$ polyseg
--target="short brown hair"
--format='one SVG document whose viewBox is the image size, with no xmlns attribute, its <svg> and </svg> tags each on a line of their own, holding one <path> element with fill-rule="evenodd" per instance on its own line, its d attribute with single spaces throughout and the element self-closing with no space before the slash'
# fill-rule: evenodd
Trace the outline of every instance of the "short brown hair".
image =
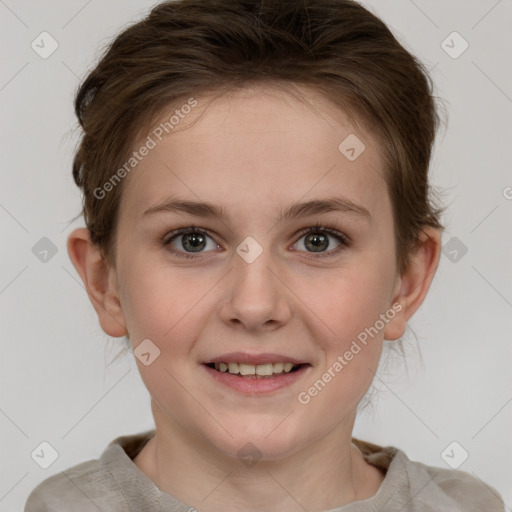
<svg viewBox="0 0 512 512">
<path fill-rule="evenodd" d="M 114 187 L 105 198 L 98 198 L 96 192 L 127 159 L 137 137 L 163 109 L 184 98 L 212 92 L 225 92 L 255 84 L 295 84 L 313 87 L 342 110 L 364 123 L 377 135 L 386 170 L 385 177 L 393 209 L 397 266 L 400 272 L 404 271 L 422 228 L 426 225 L 442 229 L 439 217 L 442 209 L 434 207 L 428 173 L 431 152 L 439 120 L 430 77 L 422 64 L 401 45 L 382 21 L 354 0 L 178 0 L 164 2 L 154 7 L 147 17 L 124 30 L 106 49 L 101 59 L 80 86 L 75 99 L 75 109 L 83 134 L 73 162 L 73 178 L 83 192 L 82 213 L 93 242 L 112 266 L 115 261 L 115 237 L 123 182 Z"/>
</svg>

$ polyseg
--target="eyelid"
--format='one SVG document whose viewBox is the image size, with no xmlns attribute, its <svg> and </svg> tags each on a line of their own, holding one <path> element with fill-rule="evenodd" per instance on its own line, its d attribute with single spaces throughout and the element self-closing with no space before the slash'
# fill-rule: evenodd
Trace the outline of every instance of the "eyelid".
<svg viewBox="0 0 512 512">
<path fill-rule="evenodd" d="M 314 259 L 336 255 L 345 248 L 351 245 L 351 240 L 349 236 L 339 231 L 336 227 L 329 223 L 325 223 L 321 224 L 317 222 L 316 225 L 304 228 L 295 233 L 294 238 L 299 237 L 292 245 L 294 245 L 304 236 L 310 233 L 324 233 L 338 239 L 340 244 L 337 248 L 329 250 L 325 252 L 318 252 L 296 251 L 305 253 L 307 258 Z M 219 247 L 220 245 L 208 230 L 191 225 L 186 227 L 180 228 L 167 233 L 162 239 L 162 243 L 165 248 L 169 247 L 171 242 L 180 236 L 191 233 L 200 233 L 210 238 Z M 207 253 L 215 251 L 195 252 L 178 251 L 173 249 L 167 249 L 173 254 L 179 257 L 192 258 L 204 257 Z"/>
<path fill-rule="evenodd" d="M 166 233 L 166 234 L 163 238 L 163 242 L 167 244 L 176 237 L 180 235 L 191 233 L 200 233 L 208 236 L 212 238 L 208 230 L 191 225 L 186 227 L 176 229 Z"/>
<path fill-rule="evenodd" d="M 323 223 L 321 224 L 317 222 L 314 226 L 308 227 L 301 230 L 297 232 L 295 236 L 303 236 L 308 233 L 315 232 L 326 233 L 337 238 L 342 242 L 348 245 L 351 243 L 350 237 L 344 233 L 339 231 L 335 226 L 329 223 Z"/>
</svg>

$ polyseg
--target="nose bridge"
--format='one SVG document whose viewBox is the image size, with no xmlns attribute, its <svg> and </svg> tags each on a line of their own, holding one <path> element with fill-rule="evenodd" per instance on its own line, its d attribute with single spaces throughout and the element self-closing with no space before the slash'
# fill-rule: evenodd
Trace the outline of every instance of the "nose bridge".
<svg viewBox="0 0 512 512">
<path fill-rule="evenodd" d="M 223 319 L 227 322 L 244 324 L 247 329 L 256 329 L 262 326 L 280 324 L 286 321 L 289 315 L 289 309 L 285 288 L 277 276 L 280 272 L 275 268 L 275 261 L 269 248 L 264 248 L 251 237 L 247 237 L 237 248 L 233 260 L 228 298 L 223 310 Z"/>
<path fill-rule="evenodd" d="M 273 263 L 271 251 L 268 247 L 264 249 L 252 239 L 242 242 L 237 248 L 237 254 L 234 258 L 233 279 L 233 293 L 245 301 L 253 302 L 254 304 L 261 303 L 260 307 L 271 302 L 274 296 L 274 275 L 270 269 Z"/>
</svg>

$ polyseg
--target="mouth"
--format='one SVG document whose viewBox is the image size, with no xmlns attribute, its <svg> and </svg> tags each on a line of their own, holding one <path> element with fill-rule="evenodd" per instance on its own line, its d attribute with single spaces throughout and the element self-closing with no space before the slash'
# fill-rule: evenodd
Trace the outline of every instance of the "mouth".
<svg viewBox="0 0 512 512">
<path fill-rule="evenodd" d="M 311 372 L 312 364 L 277 354 L 251 354 L 239 352 L 218 356 L 214 359 L 207 360 L 201 365 L 213 379 L 211 382 L 220 384 L 224 389 L 229 388 L 233 391 L 247 395 L 258 396 L 265 396 L 294 385 Z"/>
<path fill-rule="evenodd" d="M 282 362 L 259 364 L 249 364 L 238 362 L 214 362 L 210 363 L 206 363 L 206 366 L 220 373 L 225 373 L 242 378 L 255 379 L 267 379 L 296 372 L 302 367 L 310 365 L 306 364 L 296 364 L 289 362 Z"/>
</svg>

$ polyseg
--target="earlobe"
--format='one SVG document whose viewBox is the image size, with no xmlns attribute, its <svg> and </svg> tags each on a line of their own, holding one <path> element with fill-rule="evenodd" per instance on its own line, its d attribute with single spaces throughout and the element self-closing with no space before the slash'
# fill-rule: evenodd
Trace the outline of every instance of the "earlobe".
<svg viewBox="0 0 512 512">
<path fill-rule="evenodd" d="M 126 325 L 116 285 L 115 273 L 115 269 L 109 267 L 98 248 L 91 242 L 89 229 L 84 228 L 77 228 L 69 235 L 67 241 L 67 249 L 70 259 L 83 282 L 90 300 L 98 316 L 103 331 L 113 337 L 120 337 L 127 334 Z"/>
<path fill-rule="evenodd" d="M 407 323 L 423 302 L 430 287 L 439 263 L 441 248 L 441 233 L 437 229 L 427 226 L 422 231 L 417 249 L 410 257 L 410 262 L 402 276 L 397 280 L 397 289 L 392 304 L 395 310 L 399 310 L 393 319 L 387 325 L 383 337 L 388 340 L 395 340 L 404 335 Z"/>
</svg>

